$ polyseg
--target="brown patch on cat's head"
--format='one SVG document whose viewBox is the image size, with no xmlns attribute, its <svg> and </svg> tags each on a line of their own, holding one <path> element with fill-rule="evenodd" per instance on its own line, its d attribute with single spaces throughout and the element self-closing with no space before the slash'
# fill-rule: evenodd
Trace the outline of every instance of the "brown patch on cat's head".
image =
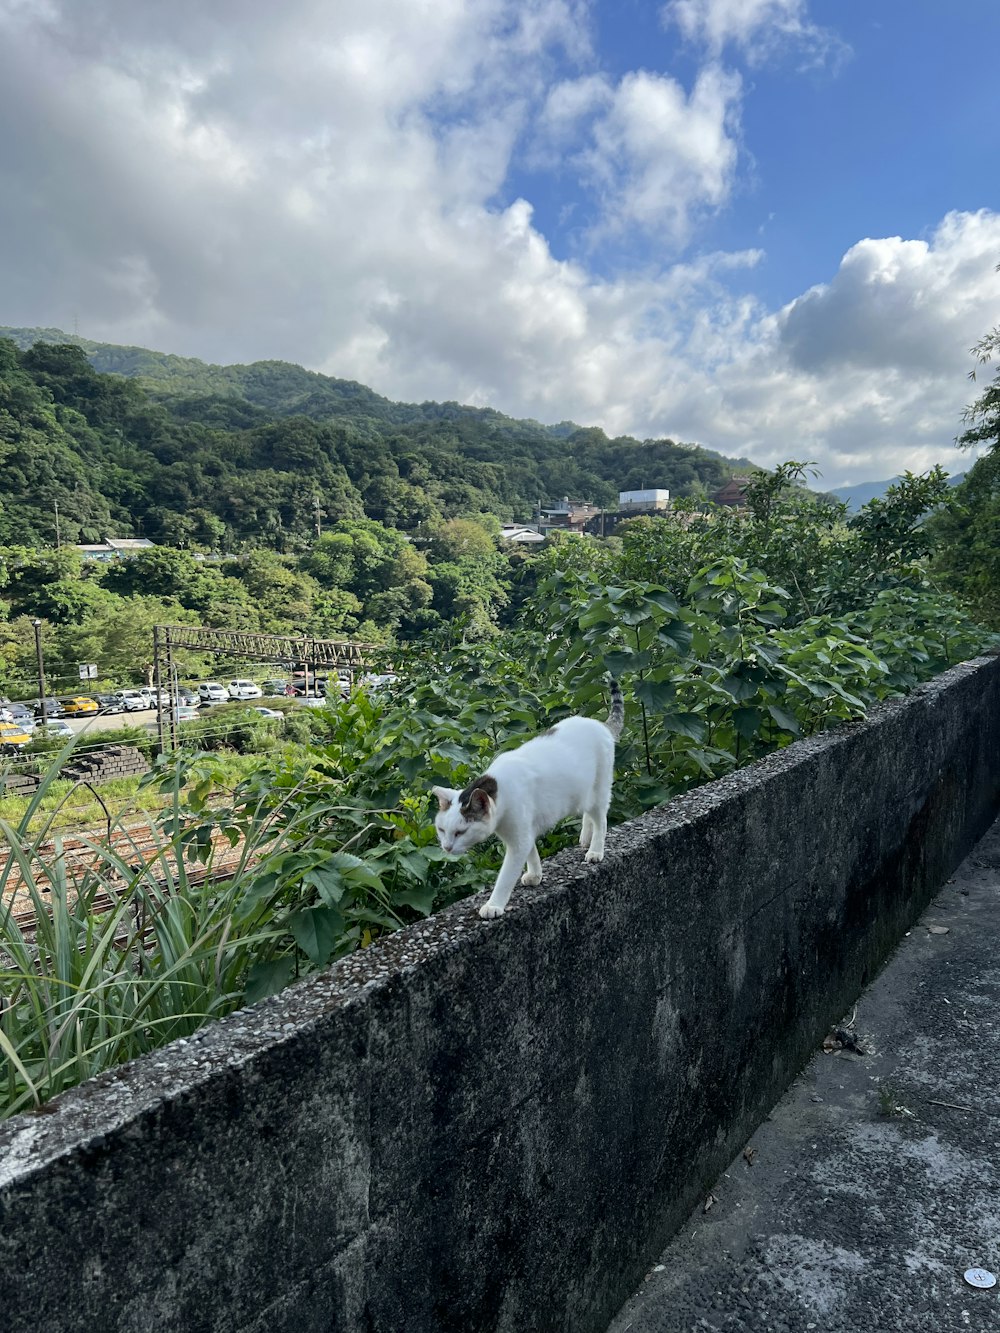
<svg viewBox="0 0 1000 1333">
<path fill-rule="evenodd" d="M 491 803 L 495 801 L 497 793 L 497 784 L 495 778 L 488 774 L 476 779 L 458 794 L 459 805 L 462 815 L 469 820 L 481 820 L 488 815 Z"/>
</svg>

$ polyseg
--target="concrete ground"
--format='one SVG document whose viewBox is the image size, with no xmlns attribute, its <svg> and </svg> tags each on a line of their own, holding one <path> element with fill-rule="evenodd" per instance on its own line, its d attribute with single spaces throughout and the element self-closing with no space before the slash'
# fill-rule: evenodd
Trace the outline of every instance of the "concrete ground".
<svg viewBox="0 0 1000 1333">
<path fill-rule="evenodd" d="M 965 1270 L 982 1267 L 1000 1279 L 1000 826 L 998 821 L 945 887 L 843 1024 L 862 1050 L 820 1051 L 651 1269 L 644 1282 L 608 1328 L 610 1333 L 951 1333 L 960 1330 L 1000 1330 L 1000 1286 L 978 1290 L 964 1281 Z"/>
<path fill-rule="evenodd" d="M 71 716 L 65 718 L 75 733 L 79 734 L 85 731 L 91 736 L 102 731 L 114 730 L 125 725 L 143 727 L 152 731 L 156 730 L 157 724 L 155 711 L 150 709 L 130 713 Z"/>
</svg>

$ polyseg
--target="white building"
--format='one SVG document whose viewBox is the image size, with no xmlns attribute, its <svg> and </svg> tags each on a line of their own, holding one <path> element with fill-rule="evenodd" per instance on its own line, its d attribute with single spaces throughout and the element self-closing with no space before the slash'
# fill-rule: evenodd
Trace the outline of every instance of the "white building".
<svg viewBox="0 0 1000 1333">
<path fill-rule="evenodd" d="M 523 525 L 506 524 L 501 527 L 500 536 L 502 540 L 520 544 L 533 544 L 545 541 L 544 536 L 536 530 Z"/>
<path fill-rule="evenodd" d="M 113 539 L 107 538 L 104 543 L 75 545 L 75 549 L 86 559 L 108 562 L 129 556 L 143 550 L 152 549 L 156 544 L 147 539 Z"/>
<path fill-rule="evenodd" d="M 619 508 L 620 512 L 637 511 L 665 510 L 669 507 L 670 493 L 668 489 L 645 489 L 619 492 Z"/>
</svg>

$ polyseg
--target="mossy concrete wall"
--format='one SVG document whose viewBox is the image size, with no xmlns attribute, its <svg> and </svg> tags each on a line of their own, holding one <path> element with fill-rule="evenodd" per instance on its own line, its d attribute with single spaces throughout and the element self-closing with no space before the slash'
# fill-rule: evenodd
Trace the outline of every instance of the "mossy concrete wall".
<svg viewBox="0 0 1000 1333">
<path fill-rule="evenodd" d="M 736 1153 L 814 1048 L 1000 808 L 1000 660 L 988 659 L 962 666 L 857 724 L 793 747 L 612 831 L 606 862 L 587 868 L 573 852 L 552 859 L 542 887 L 517 890 L 503 919 L 484 923 L 467 902 L 185 1042 L 66 1094 L 43 1112 L 0 1125 L 0 1308 L 6 1333 L 29 1329 L 276 1333 L 584 1333 L 602 1329 L 711 1180 Z"/>
</svg>

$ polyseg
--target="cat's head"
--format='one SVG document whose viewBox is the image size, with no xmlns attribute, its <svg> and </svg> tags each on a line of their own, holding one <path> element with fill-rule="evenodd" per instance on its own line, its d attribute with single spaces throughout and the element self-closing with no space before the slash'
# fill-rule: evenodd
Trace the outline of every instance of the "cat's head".
<svg viewBox="0 0 1000 1333">
<path fill-rule="evenodd" d="M 460 855 L 476 844 L 489 838 L 494 832 L 497 814 L 496 802 L 497 782 L 491 775 L 480 778 L 462 790 L 435 787 L 431 790 L 438 800 L 439 807 L 435 820 L 435 827 L 440 844 L 445 851 L 454 855 Z"/>
</svg>

